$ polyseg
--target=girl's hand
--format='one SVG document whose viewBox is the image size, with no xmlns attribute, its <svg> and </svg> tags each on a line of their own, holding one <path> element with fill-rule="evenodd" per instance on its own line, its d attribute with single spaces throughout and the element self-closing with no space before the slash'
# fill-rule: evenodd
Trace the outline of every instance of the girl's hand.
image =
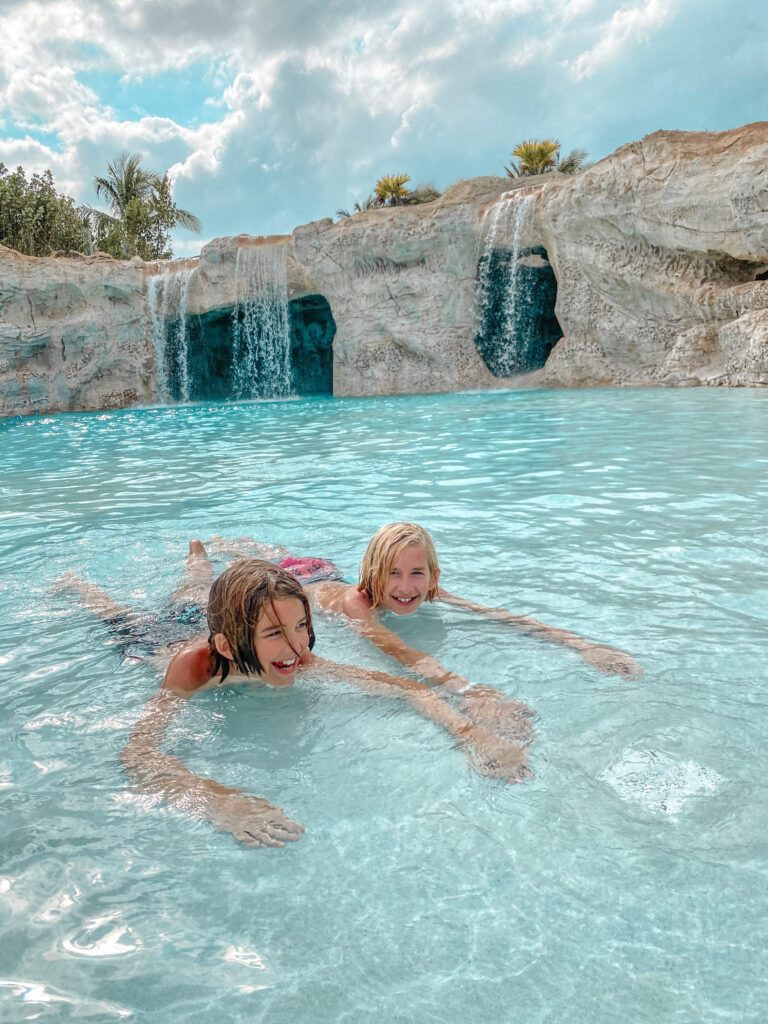
<svg viewBox="0 0 768 1024">
<path fill-rule="evenodd" d="M 605 673 L 618 674 L 628 677 L 637 677 L 643 675 L 643 670 L 640 666 L 630 655 L 623 651 L 608 646 L 595 644 L 587 644 L 583 647 L 579 647 L 579 652 L 585 662 Z"/>
<path fill-rule="evenodd" d="M 481 684 L 475 684 L 468 688 L 461 691 L 465 697 L 480 698 L 487 698 L 499 701 L 506 700 L 505 694 L 489 686 Z"/>
<path fill-rule="evenodd" d="M 263 799 L 234 791 L 226 793 L 207 794 L 201 815 L 219 830 L 229 832 L 238 840 L 246 845 L 258 847 L 282 847 L 286 841 L 296 841 L 304 831 L 304 827 L 288 818 L 281 809 Z"/>
<path fill-rule="evenodd" d="M 446 670 L 437 659 L 429 655 L 425 655 L 411 665 L 412 669 L 424 677 L 455 692 L 461 691 L 469 685 L 468 680 L 458 674 Z"/>
<path fill-rule="evenodd" d="M 478 725 L 472 724 L 461 730 L 459 745 L 464 748 L 468 761 L 480 774 L 514 783 L 520 783 L 532 778 L 533 774 L 528 766 L 527 750 L 518 743 L 501 738 Z"/>
<path fill-rule="evenodd" d="M 474 723 L 501 736 L 524 743 L 531 741 L 533 731 L 532 719 L 536 713 L 522 702 L 512 698 L 508 698 L 489 687 L 476 686 L 465 692 L 464 699 L 458 709 Z"/>
</svg>

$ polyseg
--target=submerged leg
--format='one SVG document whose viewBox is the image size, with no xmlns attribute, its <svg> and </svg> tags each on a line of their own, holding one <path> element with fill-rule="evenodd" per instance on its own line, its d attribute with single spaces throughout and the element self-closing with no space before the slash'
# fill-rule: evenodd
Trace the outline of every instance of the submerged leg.
<svg viewBox="0 0 768 1024">
<path fill-rule="evenodd" d="M 238 558 L 249 557 L 256 557 L 276 563 L 290 556 L 290 552 L 281 546 L 256 541 L 248 537 L 239 537 L 232 540 L 228 540 L 218 535 L 212 535 L 210 543 L 212 550 L 217 554 L 233 556 Z"/>
<path fill-rule="evenodd" d="M 54 583 L 54 589 L 61 592 L 72 592 L 77 593 L 85 607 L 104 620 L 112 619 L 117 616 L 123 616 L 135 614 L 129 606 L 118 604 L 111 596 L 98 586 L 81 579 L 72 571 L 67 571 Z"/>
<path fill-rule="evenodd" d="M 213 579 L 213 566 L 204 546 L 200 540 L 194 539 L 189 542 L 189 550 L 185 564 L 185 574 L 177 588 L 170 597 L 169 604 L 179 604 L 190 603 L 198 604 L 204 608 L 207 603 L 208 595 Z"/>
</svg>

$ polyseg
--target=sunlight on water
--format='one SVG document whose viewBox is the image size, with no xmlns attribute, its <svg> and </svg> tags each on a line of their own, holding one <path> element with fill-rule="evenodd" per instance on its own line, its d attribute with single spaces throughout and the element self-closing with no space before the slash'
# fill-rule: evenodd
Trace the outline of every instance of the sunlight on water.
<svg viewBox="0 0 768 1024">
<path fill-rule="evenodd" d="M 0 1019 L 178 1022 L 457 1022 L 525 1020 L 526 1024 L 764 1023 L 766 1004 L 766 705 L 768 397 L 764 391 L 616 391 L 506 393 L 188 406 L 0 421 L 0 605 L 0 808 Z M 380 524 L 399 519 L 421 521 L 435 537 L 446 589 L 622 648 L 638 658 L 646 673 L 636 680 L 601 674 L 573 652 L 446 606 L 431 606 L 387 625 L 473 682 L 490 684 L 536 708 L 531 781 L 514 787 L 476 775 L 446 733 L 405 706 L 332 682 L 305 679 L 286 691 L 224 688 L 195 697 L 169 731 L 166 749 L 195 772 L 275 801 L 308 829 L 299 842 L 277 850 L 254 850 L 127 787 L 118 753 L 160 677 L 151 663 L 126 656 L 102 623 L 53 585 L 71 569 L 135 608 L 159 610 L 176 584 L 190 537 L 246 535 L 335 561 L 352 581 L 368 537 Z M 317 620 L 318 654 L 390 670 L 395 664 L 335 619 Z"/>
</svg>

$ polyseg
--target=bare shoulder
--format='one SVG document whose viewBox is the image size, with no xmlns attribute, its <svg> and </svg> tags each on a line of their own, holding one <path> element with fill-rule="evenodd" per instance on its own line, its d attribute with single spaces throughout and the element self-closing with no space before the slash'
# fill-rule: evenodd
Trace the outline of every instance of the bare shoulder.
<svg viewBox="0 0 768 1024">
<path fill-rule="evenodd" d="M 311 601 L 327 612 L 346 615 L 350 618 L 368 620 L 371 616 L 371 606 L 367 595 L 358 590 L 357 586 L 335 581 L 313 583 L 308 585 L 306 589 L 310 596 Z"/>
<path fill-rule="evenodd" d="M 191 643 L 175 655 L 171 661 L 166 672 L 162 686 L 162 690 L 170 690 L 190 693 L 195 691 L 211 680 L 215 669 L 215 660 L 210 650 L 207 640 L 201 637 Z"/>
<path fill-rule="evenodd" d="M 356 586 L 348 586 L 346 591 L 343 596 L 342 605 L 340 610 L 350 618 L 368 621 L 372 621 L 373 611 L 370 600 L 365 592 L 358 590 Z"/>
<path fill-rule="evenodd" d="M 310 598 L 311 603 L 328 612 L 340 613 L 345 593 L 349 585 L 339 581 L 322 581 L 303 585 Z"/>
</svg>

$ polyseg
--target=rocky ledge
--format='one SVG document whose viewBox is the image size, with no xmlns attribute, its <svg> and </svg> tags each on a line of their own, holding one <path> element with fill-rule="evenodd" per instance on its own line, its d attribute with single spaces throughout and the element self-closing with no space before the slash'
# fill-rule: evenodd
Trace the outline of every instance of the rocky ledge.
<svg viewBox="0 0 768 1024">
<path fill-rule="evenodd" d="M 116 407 L 159 400 L 157 315 L 152 280 L 184 277 L 185 316 L 223 323 L 244 299 L 237 269 L 242 252 L 262 248 L 281 261 L 288 301 L 328 304 L 334 395 L 370 395 L 516 386 L 693 385 L 768 385 L 768 122 L 718 133 L 658 132 L 626 146 L 574 177 L 553 173 L 530 179 L 481 178 L 459 183 L 431 204 L 363 212 L 335 224 L 329 218 L 297 228 L 290 236 L 220 238 L 203 248 L 200 258 L 163 265 L 113 261 L 106 256 L 30 258 L 0 247 L 0 414 Z M 505 351 L 524 311 L 527 317 L 527 362 Z M 507 285 L 516 273 L 527 293 L 515 300 Z"/>
</svg>

